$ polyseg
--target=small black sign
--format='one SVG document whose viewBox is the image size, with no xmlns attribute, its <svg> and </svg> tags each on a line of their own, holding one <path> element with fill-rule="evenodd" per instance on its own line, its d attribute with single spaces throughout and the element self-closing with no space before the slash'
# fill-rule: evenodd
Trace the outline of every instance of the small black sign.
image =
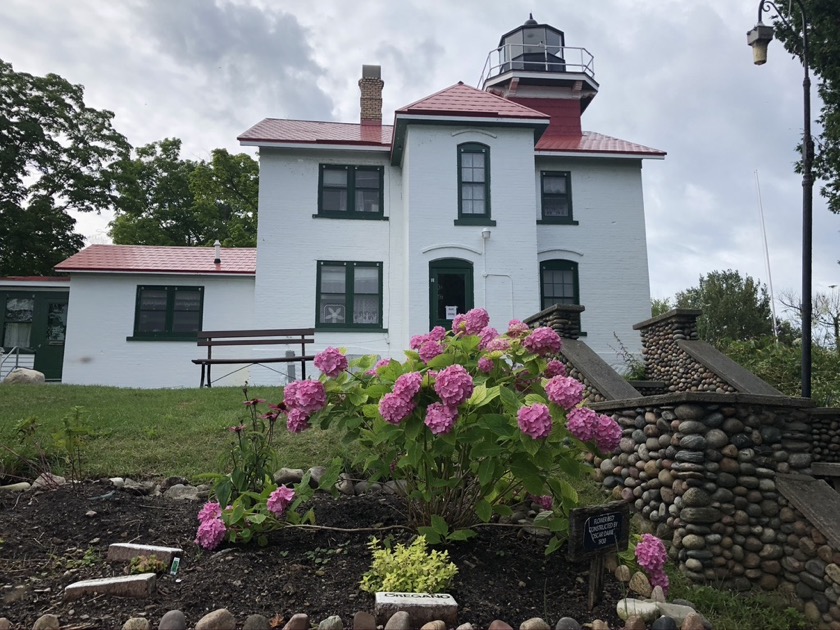
<svg viewBox="0 0 840 630">
<path fill-rule="evenodd" d="M 568 552 L 569 558 L 573 561 L 578 561 L 609 552 L 622 551 L 627 549 L 629 538 L 629 505 L 625 502 L 614 502 L 607 505 L 574 509 L 570 514 L 569 547 Z"/>
</svg>

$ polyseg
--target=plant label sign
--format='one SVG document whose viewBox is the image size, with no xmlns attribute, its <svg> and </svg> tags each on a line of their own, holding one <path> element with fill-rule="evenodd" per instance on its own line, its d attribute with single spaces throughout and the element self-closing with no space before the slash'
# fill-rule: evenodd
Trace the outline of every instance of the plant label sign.
<svg viewBox="0 0 840 630">
<path fill-rule="evenodd" d="M 582 560 L 606 553 L 627 550 L 629 535 L 629 504 L 624 502 L 615 502 L 604 506 L 589 507 L 572 510 L 570 517 L 570 529 L 569 556 L 571 560 L 576 561 Z"/>
</svg>

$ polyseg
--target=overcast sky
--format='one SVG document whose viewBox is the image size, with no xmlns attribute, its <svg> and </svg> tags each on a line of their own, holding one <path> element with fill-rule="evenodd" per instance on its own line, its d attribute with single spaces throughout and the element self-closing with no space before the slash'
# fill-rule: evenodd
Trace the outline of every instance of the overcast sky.
<svg viewBox="0 0 840 630">
<path fill-rule="evenodd" d="M 206 158 L 217 146 L 239 152 L 236 136 L 264 117 L 357 122 L 359 104 L 358 80 L 362 64 L 381 64 L 384 82 L 384 121 L 392 122 L 394 109 L 460 81 L 476 87 L 488 52 L 497 45 L 501 35 L 523 23 L 531 10 L 537 20 L 565 31 L 567 46 L 587 48 L 595 57 L 595 72 L 602 89 L 583 116 L 583 128 L 668 151 L 665 161 L 645 161 L 643 170 L 652 296 L 663 298 L 696 284 L 699 276 L 713 270 L 732 268 L 768 283 L 756 183 L 759 174 L 774 289 L 798 291 L 801 286 L 801 178 L 794 173 L 795 149 L 802 130 L 802 66 L 774 41 L 766 66 L 754 67 L 744 33 L 755 24 L 758 0 L 592 0 L 585 2 L 498 0 L 321 0 L 305 2 L 270 0 L 72 0 L 3 0 L 0 4 L 0 57 L 20 71 L 41 75 L 52 72 L 85 86 L 86 104 L 116 112 L 115 125 L 135 147 L 172 136 L 183 139 L 186 158 Z M 814 208 L 814 290 L 840 283 L 840 216 L 829 213 L 816 188 Z M 104 242 L 108 217 L 83 216 L 77 229 L 96 242 Z M 814 120 L 821 102 L 814 96 Z"/>
</svg>

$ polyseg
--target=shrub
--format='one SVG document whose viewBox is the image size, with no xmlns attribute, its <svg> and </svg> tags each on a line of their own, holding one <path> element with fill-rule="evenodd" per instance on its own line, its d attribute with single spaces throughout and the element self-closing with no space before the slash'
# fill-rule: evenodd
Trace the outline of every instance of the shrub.
<svg viewBox="0 0 840 630">
<path fill-rule="evenodd" d="M 360 585 L 361 590 L 371 593 L 382 591 L 437 593 L 447 588 L 458 571 L 457 566 L 450 562 L 448 552 L 427 551 L 427 542 L 425 536 L 418 536 L 409 547 L 398 543 L 394 549 L 380 547 L 380 543 L 376 538 L 372 538 L 368 545 L 373 555 L 371 569 L 364 575 Z"/>
<path fill-rule="evenodd" d="M 126 570 L 130 574 L 155 573 L 160 574 L 167 571 L 167 566 L 165 562 L 155 556 L 140 555 L 132 557 Z"/>
<path fill-rule="evenodd" d="M 568 511 L 577 505 L 577 494 L 567 478 L 584 475 L 583 453 L 588 450 L 614 451 L 622 431 L 612 419 L 590 412 L 577 414 L 575 423 L 567 423 L 567 414 L 575 411 L 583 396 L 583 385 L 559 372 L 550 359 L 560 350 L 561 338 L 550 328 L 531 329 L 514 319 L 502 336 L 488 326 L 488 315 L 480 308 L 455 318 L 452 332 L 439 327 L 427 334 L 413 338 L 405 362 L 364 357 L 339 370 L 335 349 L 328 349 L 330 370 L 318 380 L 289 384 L 283 393 L 288 430 L 299 432 L 311 426 L 339 426 L 349 440 L 361 446 L 361 469 L 373 479 L 393 478 L 407 500 L 409 523 L 428 536 L 432 545 L 442 539 L 464 539 L 473 534 L 469 526 L 511 513 L 508 503 L 527 494 L 554 497 L 555 516 L 543 522 L 555 535 L 547 551 L 557 550 L 568 527 Z"/>
</svg>

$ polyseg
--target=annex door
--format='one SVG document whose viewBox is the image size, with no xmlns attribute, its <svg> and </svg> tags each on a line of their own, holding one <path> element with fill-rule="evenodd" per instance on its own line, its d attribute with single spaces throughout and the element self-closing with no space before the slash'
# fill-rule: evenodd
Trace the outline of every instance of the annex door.
<svg viewBox="0 0 840 630">
<path fill-rule="evenodd" d="M 430 291 L 430 328 L 437 326 L 442 326 L 447 329 L 451 328 L 452 321 L 457 314 L 462 314 L 473 308 L 474 301 L 473 288 L 473 265 L 469 261 L 451 258 L 431 261 L 429 267 Z"/>
<path fill-rule="evenodd" d="M 61 381 L 68 302 L 68 294 L 64 292 L 16 292 L 0 292 L 0 345 L 7 350 L 17 347 L 21 354 L 34 354 L 33 369 L 43 372 L 47 380 Z"/>
</svg>

